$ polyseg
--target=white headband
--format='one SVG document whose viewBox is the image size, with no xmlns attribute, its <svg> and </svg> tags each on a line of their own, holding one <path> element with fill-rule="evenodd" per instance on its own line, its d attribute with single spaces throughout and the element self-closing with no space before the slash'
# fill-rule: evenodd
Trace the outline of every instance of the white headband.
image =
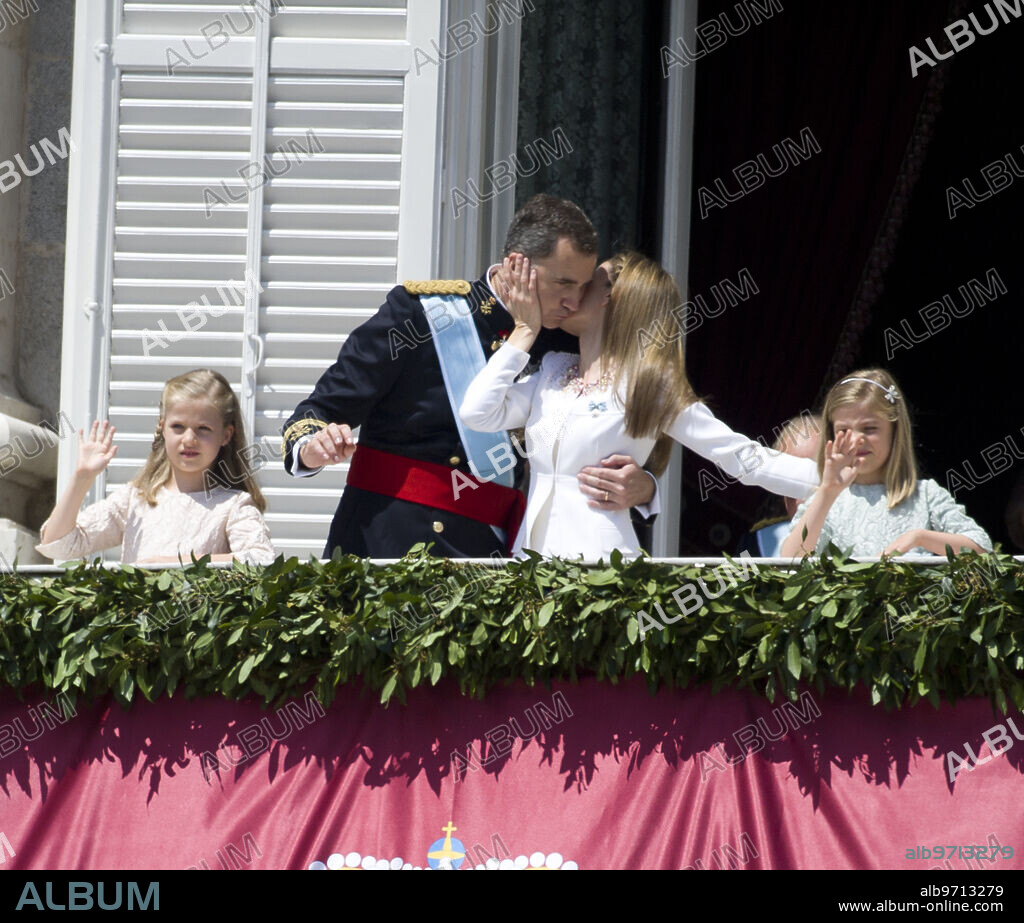
<svg viewBox="0 0 1024 923">
<path fill-rule="evenodd" d="M 900 397 L 894 385 L 887 387 L 871 379 L 855 377 L 842 380 L 839 384 L 843 384 L 854 381 L 859 381 L 873 384 L 880 388 L 885 392 L 884 396 L 891 404 L 895 403 L 896 399 Z"/>
</svg>

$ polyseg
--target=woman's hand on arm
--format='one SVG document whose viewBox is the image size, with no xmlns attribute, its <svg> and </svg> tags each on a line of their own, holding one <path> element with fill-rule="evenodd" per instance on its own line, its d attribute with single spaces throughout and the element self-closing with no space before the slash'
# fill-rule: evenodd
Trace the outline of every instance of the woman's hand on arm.
<svg viewBox="0 0 1024 923">
<path fill-rule="evenodd" d="M 106 421 L 94 421 L 87 439 L 81 429 L 78 433 L 78 458 L 74 475 L 55 505 L 54 509 L 41 531 L 40 542 L 44 544 L 56 541 L 68 535 L 75 526 L 82 503 L 97 475 L 106 468 L 117 452 L 117 447 L 112 444 L 115 428 Z"/>
</svg>

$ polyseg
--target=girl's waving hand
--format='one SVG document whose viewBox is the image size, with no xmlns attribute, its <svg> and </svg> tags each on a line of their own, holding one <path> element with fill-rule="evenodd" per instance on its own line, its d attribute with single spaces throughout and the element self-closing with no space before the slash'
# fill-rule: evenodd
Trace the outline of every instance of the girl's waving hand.
<svg viewBox="0 0 1024 923">
<path fill-rule="evenodd" d="M 834 440 L 829 440 L 826 444 L 824 455 L 824 465 L 821 482 L 822 487 L 840 491 L 853 483 L 857 476 L 861 461 L 857 453 L 857 438 L 850 429 L 839 432 Z"/>
<path fill-rule="evenodd" d="M 78 451 L 77 472 L 94 477 L 104 470 L 117 453 L 117 447 L 112 444 L 113 437 L 117 429 L 104 420 L 102 425 L 97 421 L 93 421 L 88 439 L 84 438 L 83 431 L 78 430 Z"/>
</svg>

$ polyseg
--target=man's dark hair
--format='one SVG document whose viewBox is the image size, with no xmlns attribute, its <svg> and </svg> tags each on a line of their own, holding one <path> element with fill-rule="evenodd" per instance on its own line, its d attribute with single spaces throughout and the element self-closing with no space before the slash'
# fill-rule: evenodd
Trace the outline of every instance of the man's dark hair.
<svg viewBox="0 0 1024 923">
<path fill-rule="evenodd" d="M 576 250 L 584 254 L 596 254 L 598 249 L 598 237 L 593 225 L 579 206 L 567 200 L 544 194 L 537 194 L 530 198 L 516 213 L 507 232 L 503 257 L 515 251 L 531 259 L 547 257 L 553 253 L 559 238 L 567 238 Z"/>
</svg>

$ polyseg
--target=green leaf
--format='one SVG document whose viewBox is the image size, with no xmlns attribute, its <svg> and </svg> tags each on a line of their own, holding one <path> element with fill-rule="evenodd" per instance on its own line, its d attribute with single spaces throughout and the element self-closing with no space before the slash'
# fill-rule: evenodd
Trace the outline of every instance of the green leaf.
<svg viewBox="0 0 1024 923">
<path fill-rule="evenodd" d="M 554 601 L 547 601 L 541 608 L 538 614 L 537 621 L 539 627 L 545 627 L 550 621 L 555 609 L 555 605 Z"/>
<path fill-rule="evenodd" d="M 790 674 L 796 679 L 800 679 L 801 669 L 801 660 L 799 647 L 795 637 L 791 637 L 787 646 L 787 668 Z"/>
<path fill-rule="evenodd" d="M 920 673 L 923 667 L 928 650 L 927 637 L 923 634 L 914 657 L 913 664 L 914 673 Z"/>
<path fill-rule="evenodd" d="M 135 682 L 132 676 L 126 671 L 121 673 L 118 678 L 116 690 L 119 697 L 124 703 L 130 703 L 133 697 L 135 686 Z"/>
<path fill-rule="evenodd" d="M 245 683 L 256 664 L 258 659 L 257 654 L 250 654 L 243 662 L 238 677 L 240 683 Z"/>
<path fill-rule="evenodd" d="M 153 701 L 150 684 L 147 682 L 144 669 L 139 669 L 135 675 L 135 681 L 141 691 L 148 701 Z"/>
</svg>

